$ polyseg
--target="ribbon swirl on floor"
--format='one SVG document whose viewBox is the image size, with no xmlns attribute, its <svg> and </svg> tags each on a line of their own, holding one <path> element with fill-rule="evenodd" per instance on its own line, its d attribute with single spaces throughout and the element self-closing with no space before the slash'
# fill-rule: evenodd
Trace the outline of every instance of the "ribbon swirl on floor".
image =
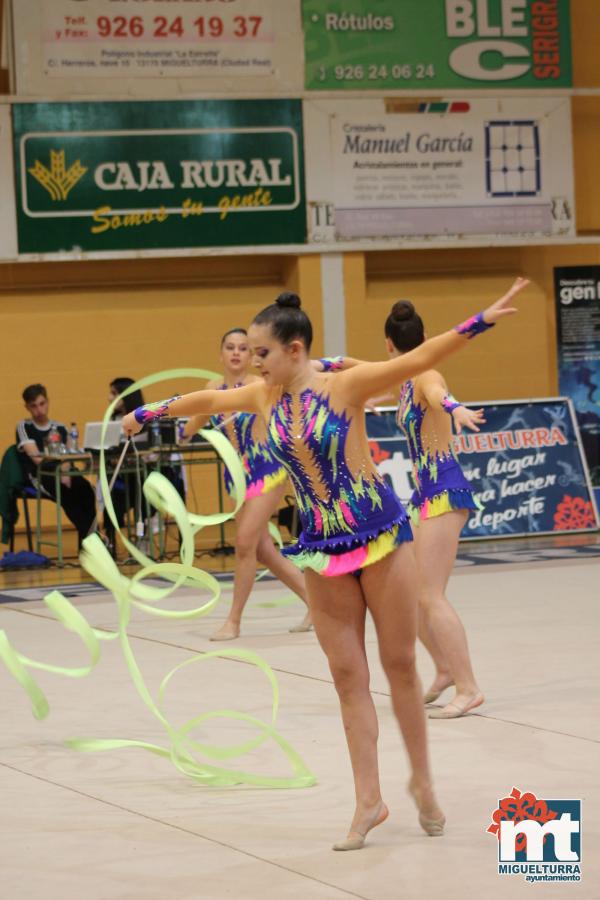
<svg viewBox="0 0 600 900">
<path fill-rule="evenodd" d="M 179 771 L 198 782 L 218 786 L 245 784 L 275 788 L 298 788 L 312 786 L 317 781 L 299 755 L 275 728 L 279 699 L 278 683 L 274 672 L 265 660 L 253 651 L 228 648 L 194 655 L 169 671 L 162 680 L 156 701 L 148 688 L 136 660 L 127 631 L 133 607 L 166 619 L 194 619 L 209 613 L 220 600 L 221 586 L 213 576 L 194 566 L 195 535 L 204 527 L 225 522 L 237 513 L 243 502 L 246 485 L 240 460 L 228 440 L 218 431 L 201 430 L 200 435 L 214 447 L 231 473 L 234 489 L 234 508 L 233 512 L 204 515 L 189 513 L 174 486 L 160 473 L 152 472 L 144 482 L 143 493 L 151 505 L 174 519 L 181 534 L 180 562 L 159 563 L 151 559 L 121 533 L 120 537 L 131 555 L 142 568 L 130 578 L 121 573 L 97 534 L 84 539 L 80 560 L 92 577 L 114 594 L 118 613 L 117 631 L 109 633 L 94 629 L 66 598 L 56 590 L 43 599 L 63 625 L 78 635 L 88 650 L 90 661 L 86 667 L 67 668 L 30 660 L 13 649 L 4 631 L 0 631 L 0 658 L 29 696 L 35 718 L 44 718 L 49 710 L 46 698 L 28 670 L 35 668 L 71 677 L 82 677 L 88 674 L 100 659 L 100 640 L 118 639 L 133 683 L 143 702 L 165 730 L 169 746 L 128 739 L 72 738 L 66 744 L 79 751 L 95 751 L 137 747 L 170 759 Z M 228 709 L 201 713 L 177 727 L 170 722 L 163 710 L 164 693 L 174 676 L 187 667 L 216 657 L 235 659 L 256 666 L 265 676 L 271 686 L 271 715 L 268 723 L 246 713 Z M 196 758 L 195 753 L 217 762 L 241 756 L 255 749 L 271 738 L 279 747 L 294 773 L 291 777 L 268 776 L 206 763 Z M 222 747 L 193 740 L 190 733 L 202 723 L 216 717 L 248 722 L 258 729 L 258 735 L 232 747 Z M 217 374 L 201 369 L 176 369 L 154 374 L 135 382 L 110 404 L 104 416 L 101 446 L 111 417 L 122 397 L 161 381 L 184 378 L 213 379 Z M 191 610 L 170 610 L 156 604 L 168 599 L 177 589 L 186 586 L 196 587 L 211 594 L 206 602 Z M 107 478 L 105 452 L 101 449 L 99 475 L 106 511 L 119 532 Z M 149 577 L 165 579 L 170 585 L 164 588 L 144 583 Z"/>
</svg>

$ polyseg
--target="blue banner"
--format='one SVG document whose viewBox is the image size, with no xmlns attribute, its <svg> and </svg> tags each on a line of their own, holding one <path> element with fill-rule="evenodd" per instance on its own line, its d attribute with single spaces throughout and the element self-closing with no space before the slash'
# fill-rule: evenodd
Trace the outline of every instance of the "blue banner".
<svg viewBox="0 0 600 900">
<path fill-rule="evenodd" d="M 486 424 L 479 433 L 467 432 L 453 438 L 460 465 L 485 509 L 470 514 L 461 538 L 502 537 L 595 530 L 600 527 L 572 408 L 567 398 L 553 399 L 484 404 Z M 367 413 L 367 431 L 373 457 L 379 469 L 404 503 L 412 494 L 411 465 L 406 440 L 395 422 L 395 410 L 386 409 L 379 415 Z"/>
<path fill-rule="evenodd" d="M 577 266 L 554 269 L 558 350 L 559 390 L 573 401 L 592 483 L 600 488 L 600 266 Z"/>
</svg>

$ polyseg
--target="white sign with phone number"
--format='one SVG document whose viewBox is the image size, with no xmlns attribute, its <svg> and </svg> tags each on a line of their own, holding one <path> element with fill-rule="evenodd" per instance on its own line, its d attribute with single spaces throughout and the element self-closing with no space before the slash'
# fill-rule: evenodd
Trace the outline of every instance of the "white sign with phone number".
<svg viewBox="0 0 600 900">
<path fill-rule="evenodd" d="M 294 53 L 290 46 L 299 42 L 279 0 L 18 0 L 18 15 L 14 16 L 17 93 L 36 93 L 61 93 L 69 83 L 69 93 L 81 94 L 106 93 L 108 79 L 114 79 L 109 92 L 141 95 L 148 92 L 142 85 L 186 79 L 190 85 L 180 91 L 192 90 L 191 79 L 202 80 L 202 91 L 230 92 L 242 78 L 245 90 L 265 90 L 297 80 L 301 65 L 300 51 Z"/>
<path fill-rule="evenodd" d="M 273 66 L 272 51 L 275 36 L 272 19 L 272 0 L 162 0 L 78 0 L 44 0 L 43 60 L 50 77 L 80 72 L 109 77 L 143 77 L 149 74 L 183 77 L 218 73 L 248 76 L 269 73 Z"/>
</svg>

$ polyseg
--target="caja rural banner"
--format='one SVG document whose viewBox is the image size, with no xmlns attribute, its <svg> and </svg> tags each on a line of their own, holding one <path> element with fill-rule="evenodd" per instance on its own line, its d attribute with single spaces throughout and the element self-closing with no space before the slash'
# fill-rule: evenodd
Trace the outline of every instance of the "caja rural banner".
<svg viewBox="0 0 600 900">
<path fill-rule="evenodd" d="M 185 93 L 210 91 L 224 95 L 247 92 L 272 93 L 301 88 L 302 56 L 298 0 L 263 0 L 13 0 L 16 84 L 19 95 L 67 96 L 82 94 L 175 97 Z"/>
<path fill-rule="evenodd" d="M 17 104 L 13 107 L 15 168 L 17 191 L 19 253 L 90 251 L 302 243 L 306 237 L 301 103 L 293 100 L 223 101 L 196 101 L 48 104 Z"/>
<path fill-rule="evenodd" d="M 402 98 L 305 101 L 304 111 L 307 164 L 307 195 L 312 211 L 310 240 L 321 241 L 475 234 L 574 234 L 574 202 L 570 99 L 566 98 L 480 98 L 457 101 L 421 102 Z"/>
<path fill-rule="evenodd" d="M 592 481 L 596 487 L 600 487 L 600 266 L 561 267 L 554 269 L 560 391 L 571 398 L 575 409 Z"/>
<path fill-rule="evenodd" d="M 492 88 L 497 90 L 518 88 L 551 89 L 571 86 L 570 0 L 424 0 L 302 0 L 305 38 L 306 87 L 313 90 L 454 89 Z"/>
<path fill-rule="evenodd" d="M 12 145 L 12 131 L 9 105 L 0 105 L 0 244 L 0 259 L 14 259 L 17 255 L 16 217 L 13 174 Z"/>
<path fill-rule="evenodd" d="M 462 538 L 508 537 L 524 535 L 596 530 L 600 526 L 572 407 L 567 398 L 483 404 L 487 422 L 479 433 L 468 432 L 454 437 L 454 446 L 462 468 L 484 509 L 471 513 L 462 533 Z M 395 410 L 384 410 L 381 415 L 367 414 L 367 429 L 373 457 L 379 469 L 404 503 L 412 494 L 411 465 L 406 440 L 395 422 Z"/>
</svg>

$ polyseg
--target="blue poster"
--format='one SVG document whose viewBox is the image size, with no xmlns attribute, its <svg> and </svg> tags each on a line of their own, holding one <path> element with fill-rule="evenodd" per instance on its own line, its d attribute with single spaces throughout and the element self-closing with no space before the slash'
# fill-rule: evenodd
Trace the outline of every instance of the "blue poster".
<svg viewBox="0 0 600 900">
<path fill-rule="evenodd" d="M 571 398 L 574 406 L 593 486 L 600 487 L 600 266 L 558 268 L 554 269 L 560 393 Z"/>
<path fill-rule="evenodd" d="M 550 399 L 474 405 L 484 406 L 486 423 L 479 433 L 467 432 L 454 437 L 454 447 L 463 470 L 484 509 L 471 513 L 461 538 L 507 537 L 540 534 L 597 530 L 599 523 L 572 408 L 567 398 Z M 378 468 L 404 503 L 412 494 L 411 467 L 406 440 L 395 423 L 395 410 L 383 410 L 381 415 L 367 414 L 367 431 L 373 456 Z"/>
</svg>

